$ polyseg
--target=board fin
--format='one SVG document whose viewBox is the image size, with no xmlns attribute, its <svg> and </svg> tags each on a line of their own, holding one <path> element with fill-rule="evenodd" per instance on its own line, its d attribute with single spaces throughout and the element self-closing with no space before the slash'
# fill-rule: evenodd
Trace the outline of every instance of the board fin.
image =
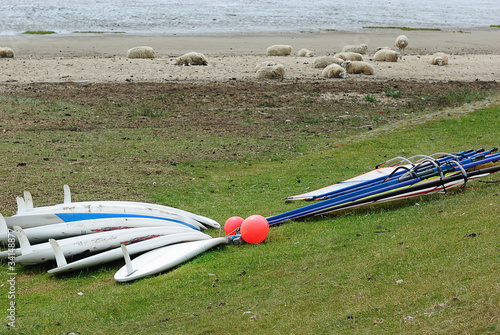
<svg viewBox="0 0 500 335">
<path fill-rule="evenodd" d="M 127 277 L 136 271 L 133 269 L 133 266 L 131 260 L 130 255 L 125 244 L 121 244 L 121 248 L 123 253 L 126 265 L 127 271 Z"/>
<path fill-rule="evenodd" d="M 27 206 L 25 201 L 23 197 L 18 197 L 16 198 L 17 202 L 18 208 L 17 214 L 23 214 L 27 212 Z"/>
<path fill-rule="evenodd" d="M 57 265 L 57 267 L 61 267 L 67 265 L 67 262 L 65 257 L 60 246 L 56 240 L 54 239 L 49 239 L 49 243 L 52 248 L 54 252 Z"/>
<path fill-rule="evenodd" d="M 33 205 L 33 199 L 31 193 L 28 191 L 24 191 L 24 201 L 26 205 L 26 210 L 32 210 L 34 208 Z"/>
<path fill-rule="evenodd" d="M 69 185 L 63 185 L 64 193 L 64 204 L 70 204 L 71 202 L 71 191 Z"/>
<path fill-rule="evenodd" d="M 9 232 L 7 224 L 5 219 L 1 213 L 0 215 L 0 240 L 7 240 L 8 238 Z"/>
<path fill-rule="evenodd" d="M 21 255 L 24 255 L 29 254 L 33 252 L 31 245 L 28 239 L 26 234 L 22 228 L 18 226 L 14 226 L 13 228 L 16 232 L 20 247 L 21 251 Z"/>
</svg>

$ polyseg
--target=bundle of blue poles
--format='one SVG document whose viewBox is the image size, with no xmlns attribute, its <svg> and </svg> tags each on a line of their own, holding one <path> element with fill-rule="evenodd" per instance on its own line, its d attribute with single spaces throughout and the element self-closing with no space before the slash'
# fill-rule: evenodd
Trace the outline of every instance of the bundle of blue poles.
<svg viewBox="0 0 500 335">
<path fill-rule="evenodd" d="M 397 157 L 375 166 L 376 170 L 393 161 L 398 162 L 390 166 L 389 175 L 377 176 L 358 181 L 351 185 L 346 182 L 336 184 L 333 191 L 326 187 L 311 193 L 315 194 L 307 198 L 299 196 L 295 199 L 314 200 L 313 204 L 308 205 L 266 218 L 270 226 L 276 225 L 285 221 L 333 212 L 349 208 L 362 206 L 380 202 L 395 200 L 439 192 L 444 192 L 450 188 L 458 186 L 464 188 L 467 182 L 489 175 L 500 170 L 500 155 L 497 148 L 487 150 L 483 149 L 473 150 L 468 150 L 453 154 L 445 153 L 438 153 L 431 155 L 419 155 L 408 158 Z M 294 196 L 286 199 L 294 199 Z M 347 185 L 338 185 L 343 183 Z"/>
</svg>

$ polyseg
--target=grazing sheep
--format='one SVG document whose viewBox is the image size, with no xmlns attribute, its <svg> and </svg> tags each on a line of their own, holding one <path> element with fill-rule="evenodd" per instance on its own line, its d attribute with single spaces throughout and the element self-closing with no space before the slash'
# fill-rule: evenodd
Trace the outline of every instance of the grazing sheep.
<svg viewBox="0 0 500 335">
<path fill-rule="evenodd" d="M 270 65 L 261 67 L 256 73 L 256 78 L 261 79 L 278 79 L 283 80 L 285 75 L 285 69 L 284 65 L 280 64 L 275 64 L 277 65 Z"/>
<path fill-rule="evenodd" d="M 334 55 L 334 57 L 342 59 L 345 61 L 349 60 L 352 61 L 362 61 L 362 55 L 358 53 L 350 52 L 342 52 Z"/>
<path fill-rule="evenodd" d="M 395 42 L 395 46 L 397 46 L 400 52 L 404 55 L 404 50 L 408 45 L 409 44 L 408 39 L 405 35 L 402 35 L 398 36 Z"/>
<path fill-rule="evenodd" d="M 298 57 L 314 57 L 314 53 L 311 51 L 307 49 L 303 48 L 304 49 L 300 49 L 297 54 Z"/>
<path fill-rule="evenodd" d="M 326 78 L 340 78 L 345 79 L 346 77 L 346 70 L 341 66 L 337 64 L 333 63 L 324 68 L 322 72 L 322 76 Z"/>
<path fill-rule="evenodd" d="M 0 58 L 14 58 L 14 53 L 13 49 L 12 49 L 8 47 L 0 47 Z"/>
<path fill-rule="evenodd" d="M 430 61 L 430 64 L 435 65 L 441 66 L 449 64 L 448 63 L 448 55 L 445 54 L 441 52 L 438 52 L 433 55 Z"/>
<path fill-rule="evenodd" d="M 292 51 L 292 47 L 289 45 L 274 45 L 267 48 L 267 55 L 272 56 L 285 56 L 290 55 Z"/>
<path fill-rule="evenodd" d="M 323 56 L 316 58 L 313 62 L 313 67 L 316 68 L 324 68 L 333 63 L 340 65 L 341 63 L 345 61 L 342 59 L 330 56 Z"/>
<path fill-rule="evenodd" d="M 342 52 L 352 52 L 362 54 L 366 54 L 368 50 L 368 48 L 367 44 L 361 44 L 357 45 L 347 45 L 343 47 Z"/>
<path fill-rule="evenodd" d="M 144 46 L 138 46 L 140 47 L 135 47 L 128 50 L 127 53 L 127 58 L 155 58 L 155 52 L 152 47 Z"/>
<path fill-rule="evenodd" d="M 273 61 L 267 60 L 268 61 L 264 61 L 256 65 L 255 69 L 254 67 L 254 72 L 256 72 L 261 68 L 265 66 L 272 66 L 277 65 L 277 63 Z"/>
<path fill-rule="evenodd" d="M 345 61 L 341 66 L 346 69 L 346 72 L 349 73 L 354 74 L 358 74 L 362 73 L 366 75 L 373 75 L 374 73 L 374 67 L 370 64 L 366 62 L 360 61 Z"/>
<path fill-rule="evenodd" d="M 202 66 L 208 65 L 208 61 L 204 55 L 200 53 L 196 52 L 189 52 L 175 59 L 173 63 L 174 65 L 185 66 L 204 65 Z"/>
<path fill-rule="evenodd" d="M 374 54 L 374 61 L 396 62 L 403 57 L 401 55 L 399 52 L 387 49 L 381 49 Z"/>
</svg>

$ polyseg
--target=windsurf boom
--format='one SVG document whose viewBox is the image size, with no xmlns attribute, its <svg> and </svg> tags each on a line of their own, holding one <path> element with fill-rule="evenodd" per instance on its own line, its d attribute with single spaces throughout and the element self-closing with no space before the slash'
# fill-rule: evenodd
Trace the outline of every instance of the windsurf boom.
<svg viewBox="0 0 500 335">
<path fill-rule="evenodd" d="M 382 183 L 394 178 L 399 177 L 406 173 L 412 169 L 415 171 L 430 168 L 433 164 L 437 165 L 445 163 L 451 160 L 458 161 L 480 155 L 486 155 L 495 152 L 498 148 L 494 148 L 487 151 L 483 149 L 463 151 L 457 154 L 441 153 L 434 154 L 429 156 L 425 155 L 419 155 L 408 158 L 401 157 L 397 157 L 376 165 L 375 170 L 365 173 L 361 175 L 320 189 L 297 195 L 287 197 L 284 201 L 303 200 L 322 200 L 345 194 L 357 190 Z M 396 159 L 398 162 L 388 167 L 380 167 Z M 435 159 L 433 157 L 439 155 L 442 157 Z M 411 160 L 418 158 L 415 162 Z"/>
<path fill-rule="evenodd" d="M 410 189 L 410 187 L 418 185 L 424 190 L 426 186 L 424 180 L 437 179 L 436 183 L 445 191 L 446 187 L 446 176 L 456 174 L 454 178 L 461 178 L 463 186 L 469 180 L 473 180 L 469 171 L 482 165 L 500 160 L 500 153 L 495 153 L 497 148 L 487 151 L 477 152 L 470 152 L 464 155 L 458 161 L 455 154 L 444 159 L 434 160 L 428 157 L 419 161 L 415 164 L 411 164 L 411 167 L 405 166 L 401 167 L 402 173 L 397 173 L 400 167 L 396 167 L 392 173 L 385 177 L 374 177 L 374 180 L 363 181 L 363 185 L 359 184 L 353 187 L 346 187 L 341 190 L 335 190 L 331 192 L 324 192 L 323 188 L 316 194 L 316 198 L 322 201 L 266 218 L 270 225 L 275 225 L 290 219 L 295 219 L 327 213 L 351 206 L 356 202 L 359 207 L 363 200 L 370 197 L 381 196 L 377 201 L 381 201 L 390 192 L 399 190 L 398 198 L 413 196 L 418 193 L 419 189 Z M 498 170 L 494 169 L 484 174 L 488 175 Z M 389 201 L 390 197 L 386 197 L 384 201 Z M 461 183 L 453 183 L 454 187 Z M 449 189 L 453 184 L 448 184 Z M 364 204 L 371 203 L 367 200 Z"/>
</svg>

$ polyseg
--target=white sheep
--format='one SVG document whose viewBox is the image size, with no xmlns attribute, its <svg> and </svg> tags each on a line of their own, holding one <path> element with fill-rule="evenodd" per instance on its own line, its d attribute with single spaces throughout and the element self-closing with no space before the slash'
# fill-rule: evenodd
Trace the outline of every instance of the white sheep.
<svg viewBox="0 0 500 335">
<path fill-rule="evenodd" d="M 402 58 L 401 53 L 398 52 L 393 50 L 387 49 L 381 49 L 374 54 L 374 61 L 397 62 L 399 58 L 400 59 Z"/>
<path fill-rule="evenodd" d="M 361 54 L 353 52 L 341 52 L 336 54 L 335 53 L 334 57 L 342 59 L 345 61 L 349 60 L 352 61 L 362 61 L 363 59 Z"/>
<path fill-rule="evenodd" d="M 341 66 L 346 69 L 346 72 L 352 74 L 360 74 L 362 73 L 366 75 L 373 75 L 374 73 L 374 67 L 370 64 L 366 62 L 360 61 L 345 61 Z"/>
<path fill-rule="evenodd" d="M 285 56 L 290 55 L 292 51 L 292 47 L 289 45 L 274 45 L 267 48 L 267 55 L 272 56 Z"/>
<path fill-rule="evenodd" d="M 448 63 L 448 55 L 445 54 L 441 52 L 438 52 L 433 55 L 430 61 L 430 64 L 435 65 L 441 66 L 449 64 Z"/>
<path fill-rule="evenodd" d="M 208 65 L 208 61 L 206 57 L 202 54 L 197 52 L 190 52 L 176 58 L 173 63 L 175 65 L 183 66 L 185 65 L 189 66 L 200 65 Z"/>
<path fill-rule="evenodd" d="M 352 52 L 362 54 L 366 54 L 368 50 L 368 48 L 367 44 L 361 44 L 357 45 L 347 45 L 343 47 L 342 52 Z"/>
<path fill-rule="evenodd" d="M 408 46 L 409 42 L 407 37 L 405 35 L 402 35 L 398 36 L 395 42 L 395 46 L 397 46 L 400 52 L 404 55 L 404 49 Z"/>
<path fill-rule="evenodd" d="M 386 49 L 391 50 L 391 47 L 383 46 L 385 47 L 377 47 L 376 52 L 381 51 L 379 50 Z"/>
<path fill-rule="evenodd" d="M 270 65 L 261 67 L 256 73 L 256 78 L 261 79 L 278 79 L 283 80 L 285 75 L 285 69 L 284 65 L 280 64 L 276 64 L 274 65 Z"/>
<path fill-rule="evenodd" d="M 274 61 L 268 60 L 257 64 L 254 69 L 254 72 L 256 72 L 261 68 L 265 66 L 273 66 L 278 64 Z"/>
<path fill-rule="evenodd" d="M 155 58 L 155 53 L 154 49 L 148 46 L 138 46 L 140 47 L 135 47 L 128 50 L 127 53 L 127 58 Z"/>
<path fill-rule="evenodd" d="M 324 68 L 328 66 L 329 65 L 334 63 L 339 65 L 343 63 L 345 61 L 342 59 L 330 56 L 322 56 L 317 58 L 313 61 L 313 67 L 316 68 Z"/>
<path fill-rule="evenodd" d="M 304 49 L 300 49 L 297 53 L 297 56 L 300 57 L 314 57 L 314 53 L 311 51 L 307 49 L 303 48 Z"/>
<path fill-rule="evenodd" d="M 12 49 L 8 47 L 0 47 L 0 58 L 14 58 L 14 53 L 13 49 Z"/>
<path fill-rule="evenodd" d="M 345 79 L 346 77 L 346 69 L 345 69 L 341 66 L 337 64 L 333 63 L 324 68 L 322 72 L 322 76 L 326 78 L 340 78 Z"/>
</svg>

